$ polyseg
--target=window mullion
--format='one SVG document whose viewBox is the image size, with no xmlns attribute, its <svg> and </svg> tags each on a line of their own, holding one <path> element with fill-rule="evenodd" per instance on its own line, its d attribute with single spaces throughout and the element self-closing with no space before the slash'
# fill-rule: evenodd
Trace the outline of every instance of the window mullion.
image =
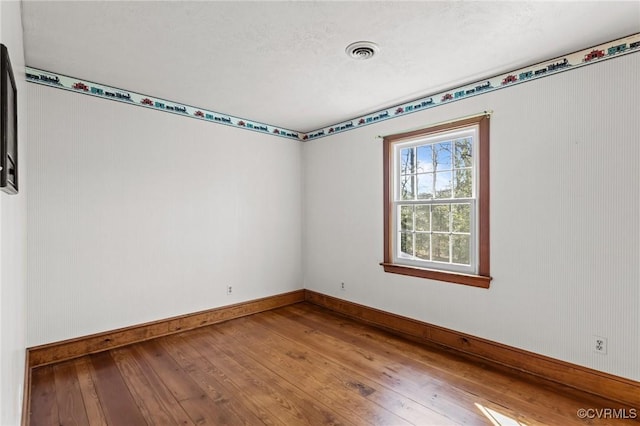
<svg viewBox="0 0 640 426">
<path fill-rule="evenodd" d="M 433 261 L 433 237 L 432 239 L 433 233 L 433 214 L 431 205 L 430 204 L 429 211 L 429 261 Z"/>
<path fill-rule="evenodd" d="M 413 257 L 415 260 L 416 256 L 416 232 L 415 215 L 416 217 L 415 208 L 415 204 L 412 208 L 412 231 Z"/>
<path fill-rule="evenodd" d="M 424 205 L 439 204 L 470 203 L 476 200 L 472 198 L 462 198 L 458 199 L 452 198 L 445 198 L 441 199 L 430 199 L 408 200 L 404 200 L 398 199 L 393 201 L 396 203 L 406 205 Z"/>
<path fill-rule="evenodd" d="M 449 230 L 448 234 L 449 244 L 449 263 L 452 264 L 453 262 L 453 246 L 452 248 L 453 242 L 452 232 L 453 226 L 453 203 L 449 203 Z"/>
</svg>

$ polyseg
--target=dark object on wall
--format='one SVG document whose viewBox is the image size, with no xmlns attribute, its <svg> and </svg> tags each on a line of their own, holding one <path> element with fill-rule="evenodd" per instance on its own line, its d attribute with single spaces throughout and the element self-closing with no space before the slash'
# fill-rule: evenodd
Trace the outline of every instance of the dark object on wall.
<svg viewBox="0 0 640 426">
<path fill-rule="evenodd" d="M 1 44 L 0 74 L 1 86 L 0 123 L 0 189 L 5 192 L 10 194 L 14 194 L 18 193 L 18 158 L 17 135 L 17 92 L 16 85 L 7 49 L 5 45 Z"/>
</svg>

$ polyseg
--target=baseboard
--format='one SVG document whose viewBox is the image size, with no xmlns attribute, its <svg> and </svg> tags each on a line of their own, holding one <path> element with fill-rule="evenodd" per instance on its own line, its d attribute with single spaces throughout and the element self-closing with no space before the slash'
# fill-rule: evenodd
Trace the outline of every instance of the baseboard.
<svg viewBox="0 0 640 426">
<path fill-rule="evenodd" d="M 27 364 L 29 368 L 50 364 L 143 341 L 221 322 L 304 301 L 305 294 L 303 289 L 291 292 L 198 312 L 105 332 L 29 348 L 27 348 Z"/>
<path fill-rule="evenodd" d="M 358 304 L 305 289 L 305 300 L 322 307 L 416 341 L 440 345 L 470 355 L 577 389 L 634 407 L 640 407 L 640 382 L 616 376 L 488 340 Z"/>
<path fill-rule="evenodd" d="M 22 408 L 21 425 L 26 426 L 31 422 L 29 422 L 31 399 L 30 397 L 31 393 L 31 375 L 32 369 L 30 366 L 29 355 L 29 351 L 25 349 L 25 360 L 24 375 Z"/>
<path fill-rule="evenodd" d="M 440 345 L 473 356 L 568 386 L 624 404 L 634 407 L 640 406 L 640 382 L 616 376 L 470 335 L 308 290 L 298 290 L 291 292 L 180 316 L 35 347 L 27 348 L 25 363 L 25 386 L 23 396 L 23 425 L 28 418 L 30 398 L 31 368 L 62 361 L 196 328 L 205 326 L 301 302 L 305 300 L 346 316 L 386 330 L 415 341 Z"/>
</svg>

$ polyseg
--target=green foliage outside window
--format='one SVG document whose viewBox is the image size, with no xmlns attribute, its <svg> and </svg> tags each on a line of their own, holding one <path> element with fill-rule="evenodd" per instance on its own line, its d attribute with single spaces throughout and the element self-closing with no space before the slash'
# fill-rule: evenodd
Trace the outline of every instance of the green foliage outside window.
<svg viewBox="0 0 640 426">
<path fill-rule="evenodd" d="M 403 256 L 414 257 L 424 260 L 470 265 L 471 204 L 469 200 L 454 201 L 473 197 L 473 171 L 472 141 L 469 137 L 460 139 L 403 148 L 400 153 L 400 199 L 410 201 L 428 200 L 429 204 L 415 205 L 400 205 L 399 217 L 400 221 L 400 250 Z M 437 200 L 448 201 L 438 204 Z"/>
</svg>

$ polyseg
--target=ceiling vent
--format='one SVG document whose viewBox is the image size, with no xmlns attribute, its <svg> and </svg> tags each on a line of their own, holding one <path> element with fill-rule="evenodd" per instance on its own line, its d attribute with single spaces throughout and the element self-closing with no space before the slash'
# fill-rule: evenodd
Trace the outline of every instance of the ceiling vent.
<svg viewBox="0 0 640 426">
<path fill-rule="evenodd" d="M 370 59 L 379 51 L 379 47 L 375 43 L 367 41 L 358 41 L 360 42 L 355 42 L 349 45 L 345 50 L 346 53 L 349 57 L 360 60 Z"/>
</svg>

